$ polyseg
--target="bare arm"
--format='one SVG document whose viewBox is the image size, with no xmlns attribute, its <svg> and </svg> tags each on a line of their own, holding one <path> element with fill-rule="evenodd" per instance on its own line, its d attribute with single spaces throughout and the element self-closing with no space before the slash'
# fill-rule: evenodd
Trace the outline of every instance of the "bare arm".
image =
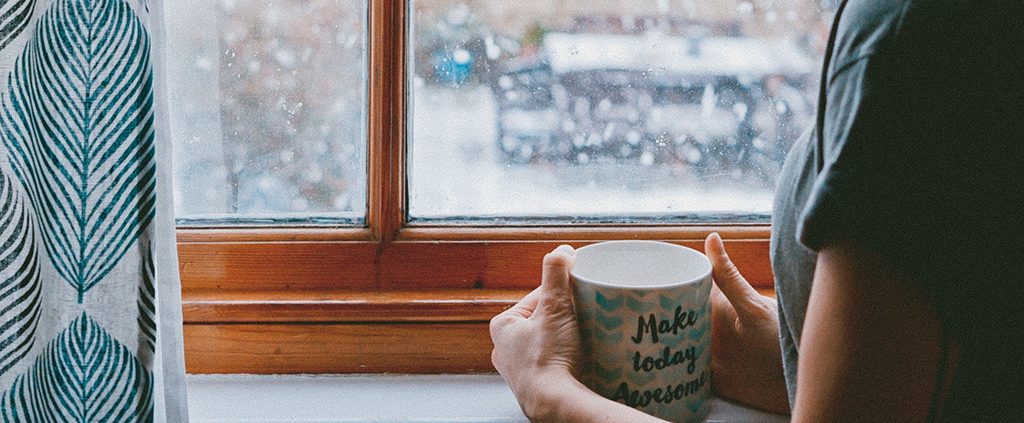
<svg viewBox="0 0 1024 423">
<path fill-rule="evenodd" d="M 557 404 L 547 409 L 546 413 L 530 420 L 537 422 L 546 422 L 601 423 L 615 423 L 624 422 L 647 423 L 664 423 L 665 421 L 617 402 L 612 401 L 595 393 L 574 379 L 562 381 L 562 394 L 555 396 Z"/>
<path fill-rule="evenodd" d="M 926 294 L 913 279 L 902 273 L 887 259 L 848 241 L 841 241 L 825 247 L 820 252 L 800 347 L 797 397 L 793 421 L 922 421 L 927 419 L 940 364 L 941 350 L 940 324 L 935 310 Z"/>
</svg>

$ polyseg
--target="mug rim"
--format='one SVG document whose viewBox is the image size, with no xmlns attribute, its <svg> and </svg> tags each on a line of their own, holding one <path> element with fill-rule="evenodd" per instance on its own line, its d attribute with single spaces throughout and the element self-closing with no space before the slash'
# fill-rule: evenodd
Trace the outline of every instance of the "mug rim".
<svg viewBox="0 0 1024 423">
<path fill-rule="evenodd" d="M 706 269 L 700 273 L 700 275 L 683 281 L 651 286 L 622 285 L 606 282 L 597 281 L 577 274 L 575 265 L 570 274 L 570 278 L 579 281 L 604 288 L 620 289 L 627 290 L 641 290 L 645 291 L 654 290 L 660 290 L 698 284 L 711 277 L 713 270 L 710 260 L 706 255 L 696 249 L 667 242 L 652 240 L 613 240 L 593 243 L 580 248 L 576 249 L 576 253 L 585 250 L 611 244 L 632 244 L 657 245 L 677 250 L 689 255 L 696 255 L 702 258 L 701 262 L 706 265 Z"/>
</svg>

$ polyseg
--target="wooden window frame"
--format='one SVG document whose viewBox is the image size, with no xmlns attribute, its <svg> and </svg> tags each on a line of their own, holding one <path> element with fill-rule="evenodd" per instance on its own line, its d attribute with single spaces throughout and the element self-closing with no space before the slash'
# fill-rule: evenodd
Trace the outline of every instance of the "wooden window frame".
<svg viewBox="0 0 1024 423">
<path fill-rule="evenodd" d="M 183 311 L 187 371 L 195 373 L 491 373 L 488 321 L 538 284 L 541 257 L 559 244 L 581 245 L 608 239 L 646 239 L 670 241 L 702 250 L 702 241 L 712 230 L 721 233 L 737 266 L 759 289 L 771 290 L 772 278 L 768 256 L 768 224 L 680 225 L 467 226 L 419 225 L 407 223 L 406 171 L 406 54 L 408 2 L 404 0 L 370 0 L 368 206 L 366 227 L 221 227 L 179 228 L 178 233 L 179 266 L 183 288 Z"/>
</svg>

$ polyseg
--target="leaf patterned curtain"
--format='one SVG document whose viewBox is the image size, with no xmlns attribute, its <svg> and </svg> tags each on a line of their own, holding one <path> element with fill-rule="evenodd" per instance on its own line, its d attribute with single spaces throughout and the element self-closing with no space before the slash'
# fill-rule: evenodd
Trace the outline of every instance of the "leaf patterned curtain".
<svg viewBox="0 0 1024 423">
<path fill-rule="evenodd" d="M 162 66 L 162 56 L 155 52 L 154 36 L 162 34 L 160 6 L 143 0 L 0 0 L 0 227 L 0 422 L 86 422 L 187 421 L 181 336 L 180 285 L 177 272 L 169 172 L 170 153 L 164 114 L 162 79 L 153 69 Z"/>
</svg>

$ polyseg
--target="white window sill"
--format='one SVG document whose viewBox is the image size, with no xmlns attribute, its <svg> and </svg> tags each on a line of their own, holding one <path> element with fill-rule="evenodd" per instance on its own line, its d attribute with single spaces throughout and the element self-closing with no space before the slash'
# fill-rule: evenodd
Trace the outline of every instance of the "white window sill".
<svg viewBox="0 0 1024 423">
<path fill-rule="evenodd" d="M 386 375 L 382 376 L 314 375 L 189 375 L 187 379 L 190 414 L 192 422 L 305 422 L 408 422 L 526 422 L 510 390 L 498 375 Z M 714 398 L 708 421 L 787 422 L 787 417 L 755 411 Z"/>
</svg>

